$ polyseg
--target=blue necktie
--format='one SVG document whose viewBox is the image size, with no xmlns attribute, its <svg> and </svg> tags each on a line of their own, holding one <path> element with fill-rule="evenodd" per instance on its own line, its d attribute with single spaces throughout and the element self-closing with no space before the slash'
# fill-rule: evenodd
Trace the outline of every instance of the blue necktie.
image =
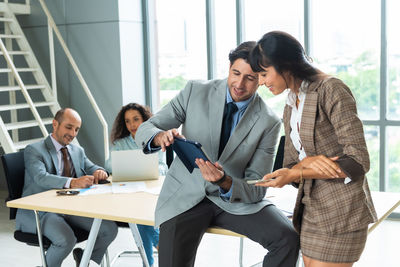
<svg viewBox="0 0 400 267">
<path fill-rule="evenodd" d="M 232 128 L 232 123 L 233 115 L 238 109 L 236 105 L 232 102 L 228 103 L 227 103 L 225 107 L 223 121 L 222 125 L 220 142 L 218 158 L 221 155 L 229 139 L 231 130 Z"/>
</svg>

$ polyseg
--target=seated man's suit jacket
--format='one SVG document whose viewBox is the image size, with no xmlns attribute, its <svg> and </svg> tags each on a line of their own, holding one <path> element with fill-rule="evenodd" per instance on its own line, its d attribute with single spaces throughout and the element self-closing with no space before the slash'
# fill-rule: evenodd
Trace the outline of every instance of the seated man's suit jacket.
<svg viewBox="0 0 400 267">
<path fill-rule="evenodd" d="M 166 176 L 157 204 L 155 216 L 156 226 L 188 210 L 199 203 L 206 197 L 222 209 L 232 214 L 242 215 L 256 213 L 265 206 L 271 203 L 263 199 L 266 192 L 265 187 L 257 187 L 246 183 L 246 179 L 259 179 L 271 171 L 273 165 L 275 153 L 280 131 L 281 121 L 266 105 L 260 97 L 256 94 L 247 108 L 243 116 L 234 130 L 219 159 L 218 154 L 224 108 L 226 103 L 227 79 L 222 80 L 202 81 L 190 81 L 183 90 L 160 111 L 147 121 L 141 124 L 135 137 L 136 141 L 139 146 L 145 147 L 150 139 L 158 132 L 182 126 L 182 133 L 187 139 L 200 142 L 213 163 L 217 161 L 223 166 L 225 173 L 233 178 L 233 190 L 230 200 L 223 199 L 220 195 L 219 187 L 203 179 L 200 171 L 196 168 L 191 174 L 176 156 Z"/>
<path fill-rule="evenodd" d="M 48 137 L 43 140 L 26 147 L 24 152 L 25 170 L 24 187 L 22 196 L 26 196 L 38 193 L 52 189 L 60 189 L 64 187 L 69 177 L 66 177 L 57 175 L 58 171 L 59 161 L 58 163 L 57 152 L 49 135 Z M 85 175 L 82 170 L 83 169 L 86 174 L 90 175 L 98 169 L 103 169 L 90 161 L 86 156 L 83 148 L 73 144 L 69 144 L 68 148 L 75 172 L 77 177 Z"/>
</svg>

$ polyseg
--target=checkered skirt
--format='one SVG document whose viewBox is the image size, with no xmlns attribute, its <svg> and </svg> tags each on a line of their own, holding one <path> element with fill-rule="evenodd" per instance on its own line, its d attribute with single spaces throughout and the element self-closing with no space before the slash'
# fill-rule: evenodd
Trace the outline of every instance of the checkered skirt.
<svg viewBox="0 0 400 267">
<path fill-rule="evenodd" d="M 325 262 L 342 263 L 349 263 L 358 261 L 365 246 L 367 235 L 367 227 L 357 231 L 341 233 L 325 233 L 317 230 L 304 219 L 302 223 L 300 237 L 300 242 L 302 254 L 310 258 Z"/>
</svg>

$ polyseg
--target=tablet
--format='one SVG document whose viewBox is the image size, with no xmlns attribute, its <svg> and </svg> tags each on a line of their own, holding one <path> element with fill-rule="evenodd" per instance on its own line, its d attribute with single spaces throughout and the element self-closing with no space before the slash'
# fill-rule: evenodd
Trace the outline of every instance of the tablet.
<svg viewBox="0 0 400 267">
<path fill-rule="evenodd" d="M 176 154 L 188 170 L 191 174 L 192 173 L 194 168 L 198 168 L 197 164 L 195 162 L 196 158 L 200 158 L 206 161 L 211 161 L 204 150 L 203 150 L 202 146 L 199 142 L 191 141 L 184 139 L 176 137 L 174 139 L 174 143 L 172 144 L 172 148 Z"/>
</svg>

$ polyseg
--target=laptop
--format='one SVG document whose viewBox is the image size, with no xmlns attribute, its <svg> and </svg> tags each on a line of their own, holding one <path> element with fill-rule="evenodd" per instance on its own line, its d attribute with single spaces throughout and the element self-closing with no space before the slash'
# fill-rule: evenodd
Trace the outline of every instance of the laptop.
<svg viewBox="0 0 400 267">
<path fill-rule="evenodd" d="M 145 154 L 139 149 L 135 150 L 111 151 L 112 167 L 112 181 L 115 182 L 142 181 L 147 180 L 155 180 L 159 178 L 158 153 Z"/>
</svg>

